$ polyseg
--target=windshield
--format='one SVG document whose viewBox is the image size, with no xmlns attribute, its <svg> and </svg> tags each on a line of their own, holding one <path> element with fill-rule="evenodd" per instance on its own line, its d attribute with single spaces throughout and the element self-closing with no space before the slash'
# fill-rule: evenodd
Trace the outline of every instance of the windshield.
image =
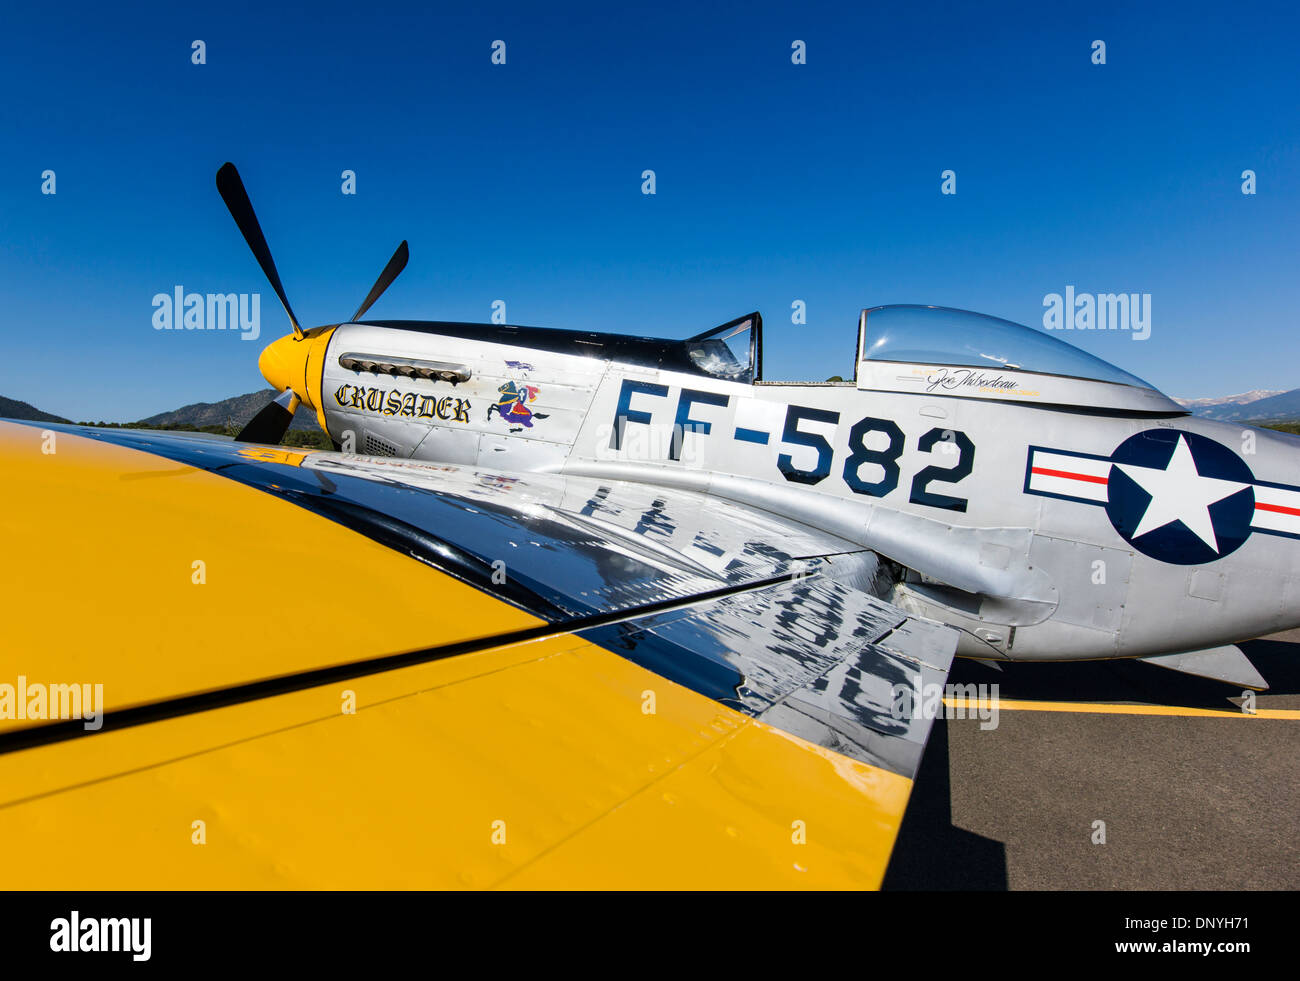
<svg viewBox="0 0 1300 981">
<path fill-rule="evenodd" d="M 993 369 L 1017 370 L 1107 382 L 1151 389 L 1147 382 L 1046 333 L 1010 321 L 952 308 L 912 305 L 889 305 L 864 310 L 863 360 L 916 363 L 930 365 L 975 366 Z"/>
<path fill-rule="evenodd" d="M 696 366 L 710 375 L 728 380 L 751 384 L 755 378 L 756 317 L 752 314 L 691 338 L 684 342 L 689 357 Z"/>
</svg>

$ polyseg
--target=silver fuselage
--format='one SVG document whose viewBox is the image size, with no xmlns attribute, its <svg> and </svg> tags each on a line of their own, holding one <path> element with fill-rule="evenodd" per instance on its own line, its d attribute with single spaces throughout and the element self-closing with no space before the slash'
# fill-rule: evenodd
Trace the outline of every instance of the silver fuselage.
<svg viewBox="0 0 1300 981">
<path fill-rule="evenodd" d="M 799 519 L 875 550 L 905 569 L 889 600 L 962 629 L 961 654 L 979 657 L 1044 660 L 1140 656 L 1213 647 L 1300 625 L 1300 544 L 1281 525 L 1250 534 L 1231 554 L 1201 562 L 1170 562 L 1145 553 L 1119 532 L 1104 503 L 1104 476 L 1072 475 L 1065 494 L 1042 492 L 1060 483 L 1051 466 L 1034 467 L 1035 451 L 1046 461 L 1098 459 L 1091 472 L 1103 474 L 1116 447 L 1143 433 L 1196 434 L 1237 454 L 1260 484 L 1300 485 L 1300 444 L 1283 434 L 1189 417 L 1162 397 L 1104 411 L 944 390 L 886 391 L 859 388 L 857 383 L 742 383 L 683 370 L 483 339 L 362 324 L 344 324 L 333 333 L 324 364 L 320 405 L 329 434 L 349 452 L 482 466 L 496 472 L 552 472 L 693 489 Z M 452 382 L 399 373 L 402 362 L 448 366 L 469 377 Z M 1271 516 L 1289 522 L 1289 490 L 1277 490 Z M 396 363 L 383 370 L 349 370 L 359 356 Z"/>
</svg>

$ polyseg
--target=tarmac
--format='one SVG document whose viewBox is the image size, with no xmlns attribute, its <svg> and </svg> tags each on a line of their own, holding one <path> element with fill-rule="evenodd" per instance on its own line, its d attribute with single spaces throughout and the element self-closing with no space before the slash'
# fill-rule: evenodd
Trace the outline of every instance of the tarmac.
<svg viewBox="0 0 1300 981">
<path fill-rule="evenodd" d="M 1000 707 L 996 728 L 982 729 L 978 718 L 936 720 L 883 887 L 896 890 L 1292 890 L 1300 888 L 1300 629 L 1240 645 L 1271 687 L 1256 695 L 1254 716 L 1241 711 L 1242 689 L 1136 661 L 1004 664 L 1001 669 L 961 658 L 954 663 L 949 683 L 999 685 Z"/>
</svg>

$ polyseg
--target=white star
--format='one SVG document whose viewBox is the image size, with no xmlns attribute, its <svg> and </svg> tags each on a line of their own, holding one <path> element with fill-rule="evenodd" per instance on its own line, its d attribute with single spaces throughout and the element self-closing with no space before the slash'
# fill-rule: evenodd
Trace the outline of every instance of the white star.
<svg viewBox="0 0 1300 981">
<path fill-rule="evenodd" d="M 1132 537 L 1136 538 L 1179 520 L 1216 553 L 1220 551 L 1209 509 L 1210 505 L 1238 492 L 1252 484 L 1201 476 L 1198 472 L 1185 435 L 1180 436 L 1167 467 L 1163 470 L 1120 463 L 1114 464 L 1152 497 Z"/>
</svg>

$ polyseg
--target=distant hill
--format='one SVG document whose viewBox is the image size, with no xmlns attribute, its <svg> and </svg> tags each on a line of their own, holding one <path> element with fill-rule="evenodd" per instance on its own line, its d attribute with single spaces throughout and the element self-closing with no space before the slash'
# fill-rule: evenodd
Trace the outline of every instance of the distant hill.
<svg viewBox="0 0 1300 981">
<path fill-rule="evenodd" d="M 196 403 L 148 417 L 139 421 L 138 426 L 178 426 L 187 425 L 199 428 L 207 426 L 229 426 L 237 429 L 243 426 L 278 394 L 270 388 L 233 397 L 212 403 Z M 321 431 L 313 410 L 300 408 L 295 414 L 290 430 Z"/>
<path fill-rule="evenodd" d="M 1197 415 L 1214 420 L 1234 422 L 1292 420 L 1300 418 L 1300 389 L 1269 394 L 1242 402 L 1205 400 L 1179 400 L 1182 404 Z M 1243 395 L 1230 398 L 1243 398 Z"/>
<path fill-rule="evenodd" d="M 68 423 L 67 419 L 39 410 L 27 403 L 0 396 L 0 418 L 5 418 L 43 422 L 62 423 Z"/>
<path fill-rule="evenodd" d="M 197 403 L 154 415 L 133 423 L 120 424 L 82 420 L 83 424 L 125 428 L 152 428 L 172 430 L 195 430 L 232 436 L 278 394 L 270 388 L 211 403 Z M 281 444 L 299 447 L 331 448 L 331 441 L 321 429 L 313 411 L 300 408 Z M 40 410 L 24 402 L 0 396 L 0 418 L 67 424 L 70 420 Z"/>
</svg>

